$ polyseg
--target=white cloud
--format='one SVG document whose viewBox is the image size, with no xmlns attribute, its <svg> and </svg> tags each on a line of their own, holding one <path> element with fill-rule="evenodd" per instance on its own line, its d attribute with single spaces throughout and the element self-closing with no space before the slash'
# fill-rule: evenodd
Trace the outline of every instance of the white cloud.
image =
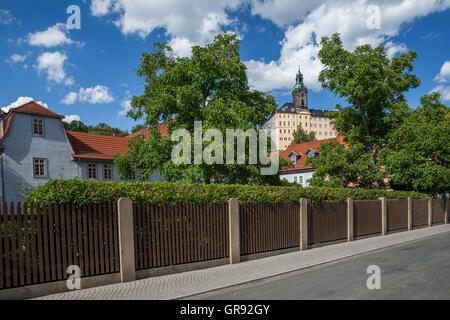
<svg viewBox="0 0 450 320">
<path fill-rule="evenodd" d="M 122 108 L 118 113 L 118 117 L 126 116 L 129 110 L 131 110 L 131 100 L 130 100 L 124 99 L 126 100 L 122 100 L 121 104 L 121 108 Z"/>
<path fill-rule="evenodd" d="M 68 45 L 76 43 L 79 44 L 79 43 L 70 39 L 66 36 L 67 30 L 66 25 L 62 23 L 58 23 L 44 31 L 40 31 L 33 33 L 29 34 L 26 40 L 29 45 L 38 46 L 43 46 L 48 48 L 66 44 Z"/>
<path fill-rule="evenodd" d="M 398 53 L 406 52 L 408 49 L 405 44 L 401 43 L 394 43 L 391 41 L 390 41 L 385 44 L 387 57 L 391 59 L 393 57 Z"/>
<path fill-rule="evenodd" d="M 240 0 L 226 0 L 222 1 L 200 0 L 193 0 L 189 1 L 181 0 L 175 0 L 162 2 L 159 0 L 93 0 L 90 7 L 92 15 L 99 16 L 112 14 L 116 17 L 114 23 L 121 31 L 124 35 L 133 34 L 137 34 L 144 39 L 154 30 L 158 28 L 164 28 L 166 31 L 166 35 L 172 39 L 171 43 L 175 45 L 180 51 L 174 51 L 180 55 L 187 55 L 188 51 L 187 45 L 196 44 L 204 44 L 213 39 L 214 35 L 221 31 L 222 27 L 228 26 L 235 21 L 229 18 L 227 10 L 237 9 L 244 1 Z"/>
<path fill-rule="evenodd" d="M 450 61 L 445 61 L 440 70 L 440 73 L 433 79 L 436 81 L 440 83 L 450 82 Z"/>
<path fill-rule="evenodd" d="M 71 92 L 64 97 L 60 102 L 64 104 L 69 105 L 73 104 L 78 101 L 81 102 L 85 102 L 90 104 L 109 103 L 114 101 L 114 97 L 109 93 L 109 88 L 105 86 L 98 85 L 90 88 L 80 88 L 78 92 Z"/>
<path fill-rule="evenodd" d="M 92 0 L 90 7 L 91 13 L 95 16 L 102 16 L 108 14 L 110 10 L 113 3 L 113 1 L 111 0 Z"/>
<path fill-rule="evenodd" d="M 66 97 L 61 100 L 60 103 L 68 105 L 74 104 L 76 101 L 78 96 L 77 92 L 70 92 L 70 93 L 66 95 Z"/>
<path fill-rule="evenodd" d="M 23 105 L 31 101 L 35 101 L 32 97 L 24 97 L 20 96 L 16 101 L 12 103 L 7 106 L 1 108 L 2 111 L 6 113 L 12 108 L 15 108 Z M 46 108 L 48 108 L 48 105 L 45 103 L 41 101 L 36 101 L 39 104 Z"/>
<path fill-rule="evenodd" d="M 439 86 L 430 91 L 430 93 L 437 92 L 441 94 L 443 100 L 448 101 L 450 101 L 450 86 L 439 85 Z"/>
<path fill-rule="evenodd" d="M 11 57 L 5 60 L 8 63 L 12 63 L 10 64 L 17 63 L 22 63 L 26 60 L 27 56 L 26 54 L 24 55 L 14 54 L 10 56 Z"/>
<path fill-rule="evenodd" d="M 13 23 L 17 21 L 17 20 L 12 14 L 9 10 L 1 9 L 0 10 L 0 25 L 8 25 Z"/>
<path fill-rule="evenodd" d="M 79 116 L 77 115 L 65 115 L 62 121 L 66 122 L 67 123 L 71 123 L 73 121 L 79 121 L 81 120 Z"/>
<path fill-rule="evenodd" d="M 57 83 L 61 83 L 70 84 L 74 81 L 66 77 L 66 73 L 64 69 L 64 64 L 67 59 L 66 55 L 57 51 L 52 53 L 48 52 L 43 53 L 37 58 L 37 62 L 35 66 L 36 70 L 40 73 L 41 72 L 46 72 L 48 81 L 53 81 Z"/>
<path fill-rule="evenodd" d="M 285 32 L 279 59 L 266 62 L 255 60 L 250 60 L 246 62 L 250 84 L 255 88 L 261 90 L 285 90 L 293 88 L 296 68 L 300 65 L 305 79 L 306 85 L 317 91 L 321 90 L 318 76 L 323 67 L 317 57 L 320 46 L 320 39 L 324 36 L 329 36 L 335 33 L 340 33 L 344 46 L 348 50 L 352 50 L 357 46 L 365 43 L 375 46 L 388 43 L 389 39 L 397 35 L 403 25 L 416 19 L 450 7 L 450 1 L 428 0 L 362 0 L 352 1 L 348 0 L 322 1 L 303 3 L 306 1 L 285 1 L 275 1 L 253 2 L 252 12 L 272 21 L 280 27 L 288 26 Z M 366 9 L 373 4 L 378 5 L 381 10 L 381 29 L 369 29 L 366 24 L 370 15 Z M 394 54 L 407 48 L 402 44 L 395 44 L 391 42 L 388 54 Z M 295 25 L 289 25 L 297 20 L 301 22 Z"/>
</svg>

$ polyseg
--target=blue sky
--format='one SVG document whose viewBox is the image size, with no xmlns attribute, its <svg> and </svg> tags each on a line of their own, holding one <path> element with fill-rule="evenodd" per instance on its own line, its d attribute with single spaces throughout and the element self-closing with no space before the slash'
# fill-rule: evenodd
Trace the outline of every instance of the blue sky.
<svg viewBox="0 0 450 320">
<path fill-rule="evenodd" d="M 257 89 L 267 91 L 275 96 L 280 105 L 291 100 L 291 89 L 294 85 L 296 69 L 300 65 L 310 92 L 310 108 L 332 109 L 339 100 L 327 91 L 321 89 L 317 79 L 322 66 L 316 57 L 320 47 L 316 39 L 340 31 L 346 48 L 351 50 L 358 44 L 386 45 L 391 56 L 409 49 L 418 51 L 419 57 L 415 64 L 415 72 L 422 81 L 421 86 L 406 95 L 411 106 L 417 106 L 421 96 L 433 90 L 441 92 L 445 103 L 450 104 L 450 0 L 358 0 L 275 1 L 231 0 L 218 1 L 196 0 L 176 0 L 166 1 L 138 0 L 46 1 L 2 0 L 0 7 L 0 107 L 15 106 L 31 98 L 44 104 L 54 111 L 92 125 L 102 122 L 128 131 L 136 123 L 124 115 L 131 97 L 143 93 L 144 83 L 136 74 L 142 52 L 152 49 L 154 41 L 168 41 L 180 56 L 188 56 L 192 45 L 204 45 L 223 29 L 237 33 L 241 38 L 241 57 L 247 66 L 250 85 Z M 81 8 L 81 29 L 66 30 L 67 7 L 74 4 Z"/>
</svg>

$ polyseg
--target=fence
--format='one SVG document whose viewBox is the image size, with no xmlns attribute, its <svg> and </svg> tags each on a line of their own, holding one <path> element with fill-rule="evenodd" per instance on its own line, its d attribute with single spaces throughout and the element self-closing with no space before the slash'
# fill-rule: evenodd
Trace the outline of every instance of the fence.
<svg viewBox="0 0 450 320">
<path fill-rule="evenodd" d="M 292 248 L 306 249 L 310 246 L 337 241 L 350 241 L 354 238 L 448 222 L 449 199 L 401 200 L 383 200 L 336 201 L 321 203 L 307 203 L 305 198 L 298 202 L 276 203 L 250 203 L 240 204 L 235 200 L 225 203 L 198 203 L 152 204 L 133 203 L 128 198 L 125 205 L 108 203 L 76 207 L 72 205 L 45 205 L 39 206 L 2 203 L 0 218 L 0 289 L 4 289 L 67 279 L 67 266 L 74 265 L 80 266 L 81 278 L 120 272 L 122 281 L 135 280 L 135 271 L 226 258 L 232 263 L 239 262 L 241 256 Z"/>
<path fill-rule="evenodd" d="M 54 205 L 30 206 L 19 203 L 7 205 L 3 203 L 0 218 L 1 233 L 0 240 L 0 289 L 61 280 L 67 278 L 66 269 L 71 265 L 79 265 L 82 278 L 83 277 L 119 272 L 116 203 L 107 203 L 96 205 L 91 205 L 77 208 L 73 205 Z"/>
</svg>

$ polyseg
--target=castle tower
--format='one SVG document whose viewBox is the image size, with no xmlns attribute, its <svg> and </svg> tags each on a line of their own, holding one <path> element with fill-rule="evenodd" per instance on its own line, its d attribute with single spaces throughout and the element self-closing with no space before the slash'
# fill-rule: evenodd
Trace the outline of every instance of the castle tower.
<svg viewBox="0 0 450 320">
<path fill-rule="evenodd" d="M 308 109 L 308 90 L 303 81 L 303 75 L 300 70 L 300 67 L 296 76 L 296 83 L 295 85 L 292 93 L 293 97 L 293 102 L 297 112 L 300 112 L 301 110 Z"/>
</svg>

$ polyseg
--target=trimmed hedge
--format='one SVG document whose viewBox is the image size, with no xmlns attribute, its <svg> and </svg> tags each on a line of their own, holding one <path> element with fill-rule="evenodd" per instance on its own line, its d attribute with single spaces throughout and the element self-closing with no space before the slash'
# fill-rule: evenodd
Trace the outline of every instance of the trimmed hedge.
<svg viewBox="0 0 450 320">
<path fill-rule="evenodd" d="M 272 186 L 218 185 L 197 185 L 166 183 L 140 183 L 118 182 L 104 182 L 80 180 L 61 180 L 51 179 L 47 184 L 38 187 L 25 196 L 25 202 L 52 203 L 73 203 L 77 205 L 115 201 L 122 197 L 128 197 L 136 202 L 153 203 L 178 202 L 191 202 L 202 203 L 209 202 L 224 203 L 231 198 L 235 198 L 244 203 L 253 202 L 282 202 L 297 201 L 301 198 L 305 198 L 309 201 L 314 202 L 337 200 L 343 200 L 350 198 L 357 200 L 369 200 L 384 197 L 388 199 L 401 199 L 409 197 L 419 199 L 429 197 L 425 194 L 415 192 L 338 188 L 303 188 L 299 186 L 282 187 Z"/>
</svg>

